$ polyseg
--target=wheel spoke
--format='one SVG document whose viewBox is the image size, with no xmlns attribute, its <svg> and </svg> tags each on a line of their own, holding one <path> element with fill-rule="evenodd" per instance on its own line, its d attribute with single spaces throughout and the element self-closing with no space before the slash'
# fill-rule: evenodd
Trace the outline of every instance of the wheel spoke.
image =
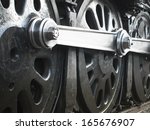
<svg viewBox="0 0 150 130">
<path fill-rule="evenodd" d="M 104 104 L 105 100 L 104 102 L 105 96 L 105 82 L 107 81 L 104 81 L 100 83 L 99 82 L 94 92 L 94 94 L 96 102 L 97 107 L 102 107 L 103 109 Z"/>
<path fill-rule="evenodd" d="M 38 82 L 41 86 L 48 86 L 49 82 L 48 83 L 48 78 L 47 80 L 45 79 L 38 73 L 33 69 L 32 70 L 32 74 L 33 72 L 32 79 L 33 79 Z"/>
<path fill-rule="evenodd" d="M 91 63 L 86 66 L 87 72 L 89 72 L 93 70 L 94 70 L 95 65 L 94 64 L 93 62 Z"/>
<path fill-rule="evenodd" d="M 101 76 L 98 72 L 98 66 L 97 66 L 95 67 L 94 67 L 92 76 L 91 77 L 89 81 L 90 85 L 90 86 L 94 84 L 94 82 L 99 82 L 97 81 L 100 76 Z"/>
<path fill-rule="evenodd" d="M 109 88 L 110 95 L 114 94 L 113 93 L 113 91 L 114 83 L 116 81 L 112 81 L 112 79 L 110 78 L 109 77 L 108 81 L 109 86 L 108 84 Z"/>
<path fill-rule="evenodd" d="M 101 5 L 102 10 L 102 14 L 103 24 L 103 29 L 106 30 L 106 25 L 105 16 L 104 5 Z"/>
<path fill-rule="evenodd" d="M 94 2 L 91 6 L 91 9 L 93 13 L 96 23 L 97 26 L 99 30 L 101 29 L 100 20 L 99 22 L 98 16 L 96 10 L 96 4 Z"/>
</svg>

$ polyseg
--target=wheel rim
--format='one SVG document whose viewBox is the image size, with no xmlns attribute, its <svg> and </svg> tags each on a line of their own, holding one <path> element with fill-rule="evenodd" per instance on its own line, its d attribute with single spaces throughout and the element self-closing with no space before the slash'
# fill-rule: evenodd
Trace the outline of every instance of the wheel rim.
<svg viewBox="0 0 150 130">
<path fill-rule="evenodd" d="M 111 111 L 112 107 L 113 108 L 120 89 L 119 83 L 121 78 L 121 70 L 122 66 L 121 63 L 121 59 L 114 54 L 112 53 L 103 52 L 99 51 L 87 50 L 80 49 L 79 51 L 78 60 L 78 69 L 79 73 L 78 86 L 78 101 L 80 108 L 81 106 L 81 111 L 90 112 L 106 112 Z M 83 5 L 81 6 L 81 10 L 79 10 L 78 19 L 78 26 L 85 28 L 108 31 L 112 31 L 121 27 L 121 24 L 120 19 L 118 14 L 114 8 L 108 1 L 96 0 L 88 0 L 87 2 L 83 2 Z"/>
<path fill-rule="evenodd" d="M 149 56 L 145 55 L 133 54 L 133 74 L 134 78 L 133 91 L 132 89 L 133 95 L 136 101 L 140 102 L 147 101 L 150 97 L 150 81 L 149 79 L 150 75 L 150 71 L 149 67 L 150 65 L 150 61 Z M 148 39 L 150 39 L 149 31 L 150 27 L 150 18 L 149 14 L 144 12 L 140 12 L 135 18 L 133 24 L 132 22 L 133 28 L 131 35 L 134 37 Z"/>
<path fill-rule="evenodd" d="M 60 59 L 61 53 L 59 49 L 60 48 L 56 48 L 52 51 L 44 49 L 35 49 L 31 46 L 30 42 L 26 33 L 26 29 L 29 21 L 34 17 L 39 16 L 37 17 L 45 18 L 50 17 L 55 18 L 52 7 L 50 1 L 31 0 L 31 1 L 24 0 L 20 1 L 14 0 L 15 1 L 5 0 L 7 1 L 1 0 L 0 3 L 0 11 L 1 9 L 0 15 L 2 16 L 1 21 L 0 27 L 2 30 L 0 33 L 1 38 L 0 41 L 0 78 L 1 85 L 0 90 L 1 95 L 0 102 L 0 111 L 3 112 L 48 112 L 52 111 L 57 95 L 60 86 L 61 80 L 62 66 L 63 58 Z"/>
</svg>

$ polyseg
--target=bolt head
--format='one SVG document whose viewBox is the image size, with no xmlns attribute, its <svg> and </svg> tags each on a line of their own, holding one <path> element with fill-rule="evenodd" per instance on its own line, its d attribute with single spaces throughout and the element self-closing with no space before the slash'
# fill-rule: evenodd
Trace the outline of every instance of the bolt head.
<svg viewBox="0 0 150 130">
<path fill-rule="evenodd" d="M 127 37 L 125 39 L 124 37 L 123 44 L 123 49 L 130 49 L 131 48 L 131 44 L 130 39 L 131 38 Z"/>
<path fill-rule="evenodd" d="M 45 32 L 46 34 L 45 33 L 46 37 L 46 40 L 50 41 L 51 40 L 56 40 L 58 38 L 59 34 L 58 28 L 54 27 L 49 27 L 47 32 Z"/>
</svg>

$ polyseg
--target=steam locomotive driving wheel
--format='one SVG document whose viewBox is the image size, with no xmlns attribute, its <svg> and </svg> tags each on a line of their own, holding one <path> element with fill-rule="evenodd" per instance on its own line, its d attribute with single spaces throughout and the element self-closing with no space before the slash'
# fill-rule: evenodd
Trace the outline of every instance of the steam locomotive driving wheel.
<svg viewBox="0 0 150 130">
<path fill-rule="evenodd" d="M 55 1 L 45 0 L 0 0 L 0 29 L 1 27 L 0 36 L 0 105 L 0 112 L 52 112 L 56 103 L 61 83 L 62 68 L 63 56 L 59 48 L 57 47 L 52 50 L 48 49 L 40 48 L 35 48 L 31 45 L 28 34 L 28 27 L 31 20 L 35 17 L 46 18 L 50 17 L 57 21 L 58 21 L 58 17 L 55 4 Z"/>
<path fill-rule="evenodd" d="M 144 55 L 134 54 L 133 57 L 133 80 L 134 78 L 132 93 L 133 91 L 133 96 L 136 101 L 141 103 L 147 101 L 150 97 L 150 57 L 148 55 Z M 132 37 L 147 39 L 150 39 L 150 17 L 148 13 L 144 12 L 140 12 L 135 18 L 132 24 L 133 25 L 132 32 Z"/>
<path fill-rule="evenodd" d="M 122 59 L 118 57 L 114 53 L 99 51 L 80 49 L 79 48 L 78 59 L 78 94 L 77 98 L 79 105 L 81 111 L 88 112 L 108 112 L 112 111 L 112 110 L 115 105 L 116 99 L 117 99 L 120 88 L 122 68 Z M 100 0 L 86 0 L 82 4 L 77 17 L 78 26 L 85 28 L 92 29 L 107 31 L 111 32 L 112 31 L 121 27 L 121 21 L 118 13 L 114 6 L 107 0 L 108 1 Z M 98 44 L 102 44 L 104 43 L 100 43 Z"/>
</svg>

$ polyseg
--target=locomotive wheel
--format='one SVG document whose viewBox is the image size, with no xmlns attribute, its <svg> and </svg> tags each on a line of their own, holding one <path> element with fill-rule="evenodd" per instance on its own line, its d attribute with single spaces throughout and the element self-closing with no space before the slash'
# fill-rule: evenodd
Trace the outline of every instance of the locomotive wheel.
<svg viewBox="0 0 150 130">
<path fill-rule="evenodd" d="M 114 53 L 98 51 L 82 49 L 79 49 L 78 58 L 78 91 L 77 100 L 81 111 L 84 112 L 111 112 L 113 107 L 114 107 L 119 93 L 121 80 L 122 60 L 121 58 L 117 57 Z M 77 20 L 78 26 L 85 28 L 100 30 L 106 31 L 110 31 L 110 32 L 121 27 L 121 21 L 117 11 L 116 11 L 114 7 L 110 2 L 102 0 L 85 0 L 81 6 L 81 7 L 78 14 Z"/>
<path fill-rule="evenodd" d="M 62 67 L 63 61 L 63 57 L 62 52 L 58 47 L 53 49 L 52 51 L 48 49 L 36 49 L 32 47 L 29 38 L 27 34 L 27 27 L 30 20 L 35 17 L 45 18 L 50 17 L 58 21 L 57 11 L 54 11 L 53 8 L 56 10 L 55 2 L 48 0 L 0 0 L 0 29 L 1 27 L 0 36 L 0 85 L 1 83 L 0 90 L 0 112 L 52 112 L 56 103 L 61 83 Z"/>
<path fill-rule="evenodd" d="M 146 55 L 133 54 L 133 82 L 134 82 L 132 91 L 133 93 L 134 99 L 138 102 L 143 102 L 147 101 L 150 97 L 150 57 Z M 150 18 L 149 14 L 144 12 L 140 12 L 135 18 L 134 22 L 133 23 L 132 37 L 148 39 L 150 39 Z"/>
</svg>

